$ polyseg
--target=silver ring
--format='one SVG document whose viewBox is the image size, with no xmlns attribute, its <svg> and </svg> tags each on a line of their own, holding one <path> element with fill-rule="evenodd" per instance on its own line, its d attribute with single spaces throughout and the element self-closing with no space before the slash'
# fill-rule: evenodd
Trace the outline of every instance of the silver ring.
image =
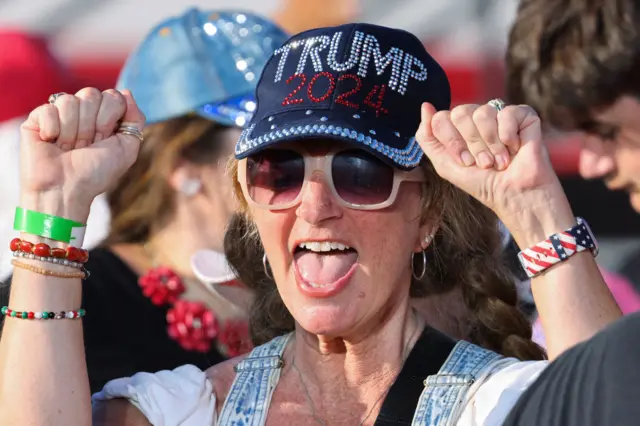
<svg viewBox="0 0 640 426">
<path fill-rule="evenodd" d="M 49 96 L 48 101 L 49 104 L 55 104 L 56 100 L 60 97 L 67 94 L 64 92 L 58 92 L 60 93 L 56 93 Z"/>
<path fill-rule="evenodd" d="M 142 132 L 137 128 L 133 126 L 129 126 L 123 125 L 118 128 L 117 132 L 120 133 L 136 137 L 140 142 L 144 142 L 144 138 Z"/>
<path fill-rule="evenodd" d="M 497 99 L 490 100 L 487 104 L 495 108 L 498 112 L 502 110 L 506 107 L 506 103 L 503 100 L 499 99 L 495 98 Z"/>
</svg>

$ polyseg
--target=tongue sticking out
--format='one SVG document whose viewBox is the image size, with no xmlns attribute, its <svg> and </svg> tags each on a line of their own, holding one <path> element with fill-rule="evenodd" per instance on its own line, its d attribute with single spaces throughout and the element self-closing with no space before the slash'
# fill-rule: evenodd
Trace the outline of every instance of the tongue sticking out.
<svg viewBox="0 0 640 426">
<path fill-rule="evenodd" d="M 355 251 L 347 251 L 322 254 L 310 251 L 306 251 L 296 254 L 295 259 L 298 270 L 303 279 L 312 284 L 321 285 L 332 284 L 347 274 L 356 261 L 358 256 Z"/>
</svg>

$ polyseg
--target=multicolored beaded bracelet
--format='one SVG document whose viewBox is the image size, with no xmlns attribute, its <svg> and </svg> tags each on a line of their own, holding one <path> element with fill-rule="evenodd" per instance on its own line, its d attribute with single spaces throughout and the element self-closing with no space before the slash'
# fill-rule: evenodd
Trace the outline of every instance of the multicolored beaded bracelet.
<svg viewBox="0 0 640 426">
<path fill-rule="evenodd" d="M 87 314 L 83 308 L 76 311 L 70 310 L 72 311 L 51 312 L 47 311 L 41 312 L 36 312 L 18 311 L 8 308 L 8 306 L 3 306 L 0 310 L 1 314 L 7 317 L 22 319 L 35 319 L 39 320 L 60 319 L 78 319 L 83 317 Z"/>
<path fill-rule="evenodd" d="M 13 252 L 20 252 L 32 254 L 39 257 L 51 257 L 81 263 L 86 263 L 89 258 L 89 254 L 87 250 L 85 250 L 71 246 L 65 249 L 59 248 L 51 248 L 48 244 L 42 243 L 35 244 L 31 242 L 16 238 L 10 241 L 10 250 Z"/>
</svg>

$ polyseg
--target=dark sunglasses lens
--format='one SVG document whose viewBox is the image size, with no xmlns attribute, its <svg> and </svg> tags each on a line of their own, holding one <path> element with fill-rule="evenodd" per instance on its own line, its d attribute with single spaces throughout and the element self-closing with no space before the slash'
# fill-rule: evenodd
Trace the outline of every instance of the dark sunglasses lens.
<svg viewBox="0 0 640 426">
<path fill-rule="evenodd" d="M 247 161 L 247 186 L 250 198 L 258 204 L 276 206 L 291 202 L 297 197 L 302 187 L 304 179 L 304 160 L 301 154 L 288 150 L 267 150 L 254 156 L 249 157 Z"/>
<path fill-rule="evenodd" d="M 332 176 L 335 188 L 338 194 L 345 202 L 356 205 L 373 205 L 382 203 L 388 200 L 392 192 L 394 179 L 394 169 L 377 158 L 361 150 L 341 151 L 335 156 L 332 163 Z"/>
</svg>

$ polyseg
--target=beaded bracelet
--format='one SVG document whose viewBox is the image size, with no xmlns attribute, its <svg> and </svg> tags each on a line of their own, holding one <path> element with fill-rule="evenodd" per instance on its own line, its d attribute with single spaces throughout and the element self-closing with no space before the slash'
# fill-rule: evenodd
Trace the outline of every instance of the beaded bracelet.
<svg viewBox="0 0 640 426">
<path fill-rule="evenodd" d="M 7 317 L 22 319 L 35 319 L 39 320 L 60 319 L 78 319 L 83 317 L 87 314 L 83 308 L 76 311 L 70 310 L 72 311 L 50 312 L 51 311 L 36 312 L 18 311 L 10 309 L 8 306 L 3 306 L 0 310 L 1 314 Z"/>
<path fill-rule="evenodd" d="M 60 259 L 65 259 L 74 262 L 85 263 L 88 261 L 89 255 L 88 251 L 71 246 L 65 249 L 59 248 L 51 248 L 48 244 L 40 243 L 35 244 L 31 242 L 16 238 L 11 241 L 9 247 L 12 252 L 20 252 L 33 254 L 39 257 L 50 257 Z"/>
<path fill-rule="evenodd" d="M 28 253 L 20 251 L 15 251 L 17 252 L 13 252 L 13 256 L 18 258 L 22 258 L 41 261 L 46 263 L 55 264 L 72 267 L 78 269 L 84 269 L 83 264 L 78 262 L 72 262 L 68 260 L 51 257 L 41 257 L 36 255 L 32 253 Z"/>
<path fill-rule="evenodd" d="M 11 263 L 13 266 L 33 272 L 39 274 L 39 275 L 50 276 L 61 278 L 75 278 L 86 279 L 90 277 L 89 271 L 83 268 L 83 269 L 77 272 L 59 272 L 37 267 L 32 265 L 26 264 L 13 259 Z"/>
</svg>

